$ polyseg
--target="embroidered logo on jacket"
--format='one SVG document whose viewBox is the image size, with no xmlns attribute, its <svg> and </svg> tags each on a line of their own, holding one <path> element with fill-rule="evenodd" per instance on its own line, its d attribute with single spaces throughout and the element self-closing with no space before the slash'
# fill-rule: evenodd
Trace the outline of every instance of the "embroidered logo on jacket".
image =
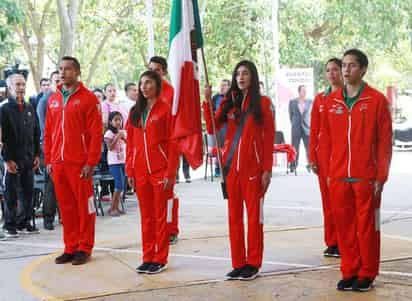
<svg viewBox="0 0 412 301">
<path fill-rule="evenodd" d="M 51 108 L 53 108 L 57 109 L 55 108 L 59 108 L 59 102 L 58 100 L 55 100 L 51 101 L 51 102 L 49 106 L 49 108 L 53 109 Z"/>
<path fill-rule="evenodd" d="M 368 107 L 368 104 L 364 103 L 365 104 L 361 104 L 360 109 L 360 111 L 366 111 Z"/>
</svg>

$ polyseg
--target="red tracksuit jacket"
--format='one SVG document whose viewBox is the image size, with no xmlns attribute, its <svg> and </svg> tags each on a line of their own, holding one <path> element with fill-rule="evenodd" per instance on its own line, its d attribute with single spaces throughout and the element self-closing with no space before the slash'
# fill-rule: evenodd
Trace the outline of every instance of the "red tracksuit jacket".
<svg viewBox="0 0 412 301">
<path fill-rule="evenodd" d="M 321 147 L 324 149 L 327 163 L 328 176 L 335 179 L 347 178 L 350 177 L 355 178 L 377 180 L 382 183 L 385 183 L 387 179 L 392 155 L 392 121 L 388 101 L 382 93 L 365 84 L 365 87 L 351 111 L 345 103 L 343 95 L 343 90 L 339 89 L 328 96 L 326 101 L 323 127 L 322 134 L 322 143 Z M 335 135 L 336 131 L 338 133 L 347 133 L 343 136 Z"/>
<path fill-rule="evenodd" d="M 101 155 L 102 136 L 103 130 L 101 110 L 99 101 L 96 96 L 81 83 L 80 83 L 75 92 L 69 96 L 68 100 L 65 106 L 63 104 L 62 85 L 58 86 L 56 92 L 51 95 L 48 101 L 46 119 L 44 141 L 44 148 L 45 164 L 64 162 L 79 165 L 86 165 L 94 166 L 99 162 Z"/>
<path fill-rule="evenodd" d="M 161 93 L 160 98 L 164 101 L 172 108 L 174 95 L 174 90 L 173 86 L 169 84 L 166 80 L 162 80 L 162 89 Z"/>
<path fill-rule="evenodd" d="M 244 126 L 242 133 L 231 164 L 231 169 L 236 168 L 237 172 L 241 171 L 247 174 L 255 175 L 257 172 L 272 171 L 274 135 L 275 132 L 273 118 L 273 113 L 271 109 L 271 100 L 265 96 L 261 96 L 261 105 L 263 120 L 262 125 L 259 125 L 255 122 L 253 114 L 249 115 Z M 236 109 L 232 108 L 228 113 L 227 130 L 224 143 L 222 150 L 223 159 L 223 164 L 225 164 L 233 140 L 238 126 L 238 120 L 234 120 L 234 113 Z M 207 130 L 209 134 L 213 134 L 211 119 L 210 107 L 204 103 L 203 108 L 206 121 Z M 229 99 L 224 99 L 215 115 L 215 119 L 217 130 L 221 128 L 224 124 L 220 120 L 220 116 L 225 103 Z M 247 110 L 251 97 L 247 97 L 242 106 L 242 111 Z"/>
<path fill-rule="evenodd" d="M 179 157 L 177 145 L 175 141 L 170 139 L 171 131 L 171 115 L 170 106 L 163 101 L 159 97 L 151 109 L 148 114 L 145 128 L 142 127 L 142 120 L 139 121 L 140 127 L 135 127 L 129 121 L 127 125 L 126 168 L 126 175 L 138 177 L 150 175 L 163 170 L 166 172 L 165 176 L 170 180 L 175 180 L 177 167 L 179 162 Z"/>
<path fill-rule="evenodd" d="M 325 161 L 325 157 L 318 151 L 322 149 L 320 146 L 321 140 L 321 135 L 322 123 L 324 119 L 322 119 L 322 115 L 323 115 L 325 111 L 325 107 L 326 97 L 323 92 L 318 94 L 315 98 L 312 106 L 311 117 L 310 131 L 309 144 L 309 161 L 313 163 L 318 166 L 320 173 L 324 174 L 325 172 L 324 168 L 325 164 L 321 161 Z"/>
</svg>

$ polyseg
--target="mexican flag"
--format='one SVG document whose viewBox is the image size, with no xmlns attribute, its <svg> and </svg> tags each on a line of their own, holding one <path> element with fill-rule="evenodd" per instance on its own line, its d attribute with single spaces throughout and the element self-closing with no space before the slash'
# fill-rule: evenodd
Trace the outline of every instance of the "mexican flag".
<svg viewBox="0 0 412 301">
<path fill-rule="evenodd" d="M 168 63 L 171 82 L 175 90 L 172 110 L 173 120 L 173 137 L 179 141 L 180 150 L 185 156 L 191 167 L 195 169 L 201 165 L 203 161 L 203 146 L 201 124 L 200 95 L 199 92 L 199 77 L 197 59 L 197 49 L 203 47 L 203 40 L 201 32 L 200 20 L 197 0 L 173 0 L 170 30 Z"/>
</svg>

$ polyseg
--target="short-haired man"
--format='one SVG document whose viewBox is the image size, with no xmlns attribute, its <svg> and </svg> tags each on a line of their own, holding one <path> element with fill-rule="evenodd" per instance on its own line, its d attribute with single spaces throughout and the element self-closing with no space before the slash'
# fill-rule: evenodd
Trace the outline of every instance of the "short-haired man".
<svg viewBox="0 0 412 301">
<path fill-rule="evenodd" d="M 74 265 L 80 265 L 86 263 L 90 258 L 94 244 L 96 210 L 94 206 L 92 180 L 93 168 L 99 161 L 101 154 L 101 148 L 103 129 L 100 103 L 96 96 L 78 80 L 81 72 L 79 61 L 75 57 L 65 56 L 60 60 L 59 73 L 62 84 L 57 86 L 56 92 L 51 95 L 48 102 L 44 140 L 44 147 L 45 163 L 55 185 L 55 190 L 61 215 L 63 227 L 63 235 L 65 247 L 64 253 L 55 259 L 55 264 L 62 264 L 70 262 Z"/>
<path fill-rule="evenodd" d="M 26 91 L 26 81 L 23 75 L 19 74 L 12 74 L 7 79 L 7 83 L 9 91 L 8 101 L 3 104 L 0 109 L 0 119 L 2 150 L 2 154 L 3 158 L 6 163 L 5 188 L 5 198 L 6 204 L 4 229 L 6 237 L 18 237 L 17 230 L 26 233 L 38 233 L 38 231 L 31 223 L 33 216 L 33 171 L 39 167 L 40 162 L 39 158 L 40 152 L 39 136 L 40 136 L 38 121 L 34 109 L 30 103 L 25 103 L 24 98 Z M 17 211 L 17 203 L 18 185 L 22 190 L 22 198 L 19 202 L 23 207 L 21 220 L 17 221 L 16 215 Z"/>
<path fill-rule="evenodd" d="M 54 222 L 57 209 L 57 202 L 53 182 L 51 177 L 46 172 L 45 179 L 46 180 L 45 187 L 45 195 L 43 203 L 43 218 L 44 228 L 47 230 L 54 230 Z M 45 122 L 46 118 L 47 109 L 47 105 L 49 97 L 55 92 L 60 81 L 59 75 L 59 71 L 56 70 L 51 73 L 50 78 L 50 83 L 51 83 L 49 91 L 41 97 L 37 106 L 37 115 L 39 120 L 41 135 L 41 144 L 43 144 Z"/>
<path fill-rule="evenodd" d="M 310 120 L 312 104 L 312 100 L 308 99 L 306 95 L 306 88 L 303 84 L 298 87 L 298 97 L 294 99 L 289 102 L 289 114 L 291 125 L 291 136 L 292 144 L 295 149 L 297 154 L 296 159 L 290 166 L 291 172 L 294 172 L 298 165 L 299 156 L 300 150 L 300 143 L 302 139 L 304 145 L 307 158 L 308 156 L 308 151 L 310 128 Z"/>
<path fill-rule="evenodd" d="M 124 89 L 126 97 L 122 104 L 124 108 L 125 112 L 127 112 L 127 116 L 128 115 L 130 110 L 136 103 L 138 99 L 138 88 L 135 82 L 128 82 L 127 84 L 126 82 Z"/>
<path fill-rule="evenodd" d="M 172 107 L 173 105 L 174 92 L 174 88 L 169 84 L 165 78 L 167 74 L 167 61 L 165 58 L 158 56 L 153 56 L 149 61 L 148 69 L 154 71 L 160 75 L 162 79 L 162 89 L 160 97 L 161 99 Z M 179 230 L 178 223 L 178 217 L 179 199 L 175 194 L 173 200 L 168 200 L 168 214 L 167 218 L 168 224 L 168 228 L 170 236 L 170 244 L 176 244 L 178 239 Z M 184 164 L 184 173 L 188 168 L 188 163 L 186 168 Z M 188 175 L 189 180 L 191 175 Z M 187 175 L 185 173 L 185 178 Z"/>
<path fill-rule="evenodd" d="M 337 285 L 337 290 L 369 291 L 372 287 L 373 281 L 378 274 L 380 258 L 380 211 L 381 195 L 384 184 L 387 180 L 392 154 L 392 124 L 388 101 L 383 94 L 368 85 L 362 80 L 368 69 L 368 57 L 358 49 L 350 49 L 343 54 L 342 70 L 345 86 L 330 94 L 326 100 L 321 132 L 322 145 L 327 163 L 327 173 L 332 209 L 338 236 L 338 243 L 341 255 L 341 266 L 342 278 Z"/>
</svg>

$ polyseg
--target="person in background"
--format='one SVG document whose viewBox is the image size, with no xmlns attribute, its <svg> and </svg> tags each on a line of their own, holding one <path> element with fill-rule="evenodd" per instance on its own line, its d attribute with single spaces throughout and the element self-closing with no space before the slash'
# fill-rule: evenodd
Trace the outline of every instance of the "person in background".
<svg viewBox="0 0 412 301">
<path fill-rule="evenodd" d="M 167 61 L 164 57 L 158 56 L 154 56 L 149 60 L 148 69 L 157 73 L 161 78 L 161 90 L 160 99 L 164 102 L 170 107 L 170 111 L 172 112 L 173 103 L 174 97 L 174 89 L 171 85 L 166 79 L 168 66 Z M 167 224 L 170 234 L 169 239 L 169 243 L 172 245 L 176 244 L 178 240 L 179 228 L 179 199 L 174 192 L 173 199 L 168 200 L 168 211 L 172 211 L 172 215 Z M 188 163 L 184 168 L 184 172 L 189 170 Z M 190 173 L 186 173 L 186 178 L 190 178 Z M 177 169 L 176 176 L 179 172 Z M 178 164 L 178 168 L 180 164 Z"/>
<path fill-rule="evenodd" d="M 126 172 L 128 177 L 129 185 L 136 189 L 141 216 L 141 223 L 143 254 L 143 263 L 136 269 L 138 273 L 154 274 L 159 273 L 167 268 L 169 248 L 169 234 L 167 222 L 172 217 L 168 208 L 168 200 L 173 199 L 173 187 L 176 175 L 178 160 L 178 148 L 177 143 L 171 139 L 172 127 L 172 118 L 170 106 L 161 99 L 161 78 L 155 71 L 146 71 L 141 75 L 139 83 L 139 98 L 135 106 L 131 109 L 127 129 L 127 139 Z"/>
<path fill-rule="evenodd" d="M 26 81 L 23 75 L 15 73 L 6 78 L 9 91 L 8 101 L 0 107 L 0 119 L 1 137 L 2 155 L 3 159 L 6 163 L 5 186 L 5 224 L 4 222 L 5 236 L 13 238 L 18 237 L 17 231 L 30 234 L 39 233 L 38 229 L 31 223 L 34 214 L 33 203 L 33 184 L 34 176 L 33 171 L 38 169 L 40 164 L 40 131 L 37 117 L 31 104 L 24 101 L 24 97 L 26 92 Z M 20 203 L 23 207 L 21 220 L 17 221 L 17 204 L 19 185 L 22 190 Z"/>
<path fill-rule="evenodd" d="M 302 139 L 306 151 L 306 155 L 308 155 L 309 136 L 310 128 L 310 118 L 312 103 L 312 101 L 306 97 L 306 88 L 303 84 L 298 87 L 298 98 L 294 99 L 289 102 L 289 114 L 291 125 L 291 130 L 292 144 L 295 149 L 297 154 L 296 159 L 290 166 L 291 172 L 294 172 L 298 165 L 300 148 L 300 143 Z"/>
<path fill-rule="evenodd" d="M 108 128 L 104 136 L 104 140 L 108 147 L 107 159 L 109 170 L 114 179 L 114 191 L 112 197 L 112 203 L 108 213 L 111 216 L 116 217 L 125 213 L 119 207 L 120 201 L 125 189 L 124 188 L 125 176 L 126 134 L 125 130 L 123 130 L 123 118 L 121 113 L 116 111 L 109 113 Z"/>
<path fill-rule="evenodd" d="M 230 88 L 231 84 L 230 80 L 226 79 L 224 79 L 220 81 L 219 92 L 212 97 L 212 101 L 213 111 L 216 112 L 219 108 L 219 107 Z M 226 125 L 224 125 L 217 133 L 217 137 L 219 144 L 220 147 L 223 147 L 223 143 L 225 138 L 226 130 Z M 219 163 L 216 159 L 215 166 L 215 176 L 218 177 L 220 176 L 220 168 Z M 217 145 L 212 134 L 211 138 L 211 142 L 213 143 L 209 144 L 212 146 Z"/>
<path fill-rule="evenodd" d="M 313 172 L 318 175 L 319 186 L 321 192 L 324 222 L 324 240 L 327 247 L 323 253 L 325 257 L 340 257 L 337 239 L 337 235 L 335 221 L 331 207 L 331 202 L 327 185 L 326 172 L 325 168 L 326 164 L 321 161 L 325 159 L 325 157 L 322 153 L 323 148 L 321 145 L 322 141 L 322 115 L 325 114 L 325 104 L 327 97 L 330 93 L 334 92 L 343 86 L 342 71 L 342 61 L 336 57 L 328 60 L 325 66 L 325 74 L 329 85 L 326 90 L 320 93 L 316 96 L 312 107 L 309 146 L 309 164 Z"/>
<path fill-rule="evenodd" d="M 42 78 L 40 81 L 40 92 L 37 96 L 33 96 L 29 98 L 29 100 L 33 107 L 35 111 L 37 111 L 37 107 L 40 100 L 44 95 L 49 93 L 51 86 L 50 79 L 46 78 Z"/>
<path fill-rule="evenodd" d="M 135 104 L 138 98 L 138 88 L 135 82 L 129 82 L 125 84 L 125 89 L 124 87 L 126 98 L 122 104 L 124 109 L 127 113 L 128 114 L 130 110 Z"/>
<path fill-rule="evenodd" d="M 53 181 L 49 174 L 45 171 L 45 197 L 43 203 L 43 219 L 44 229 L 49 230 L 54 230 L 54 223 L 55 217 L 57 210 L 57 202 L 54 187 Z M 44 130 L 47 111 L 47 106 L 48 100 L 51 95 L 56 92 L 57 86 L 60 81 L 59 74 L 58 70 L 51 73 L 50 78 L 51 85 L 50 90 L 41 97 L 37 106 L 37 114 L 39 121 L 41 133 L 41 145 L 43 145 L 44 135 Z M 42 165 L 44 165 L 44 156 L 42 151 L 41 153 Z"/>
<path fill-rule="evenodd" d="M 106 130 L 108 127 L 108 117 L 111 112 L 116 111 L 121 113 L 123 118 L 123 120 L 127 120 L 127 115 L 125 111 L 117 99 L 117 90 L 114 84 L 110 83 L 109 83 L 105 85 L 104 93 L 106 98 L 104 102 L 102 104 L 102 111 L 103 125 Z"/>
<path fill-rule="evenodd" d="M 100 102 L 101 103 L 103 103 L 105 100 L 106 99 L 104 94 L 103 90 L 100 89 L 100 88 L 97 88 L 93 89 L 93 92 Z"/>
</svg>

